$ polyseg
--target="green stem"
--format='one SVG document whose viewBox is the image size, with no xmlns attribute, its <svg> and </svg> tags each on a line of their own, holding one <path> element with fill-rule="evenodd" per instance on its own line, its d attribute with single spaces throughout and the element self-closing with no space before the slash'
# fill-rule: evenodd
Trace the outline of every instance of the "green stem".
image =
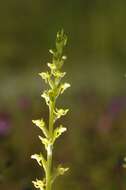
<svg viewBox="0 0 126 190">
<path fill-rule="evenodd" d="M 54 117 L 54 113 L 55 101 L 54 102 L 50 102 L 49 111 L 50 112 L 49 115 L 49 129 L 50 139 L 52 137 L 53 133 Z"/>
<path fill-rule="evenodd" d="M 47 167 L 46 180 L 46 190 L 51 190 L 52 188 L 51 179 L 51 175 L 52 161 L 52 151 L 50 155 L 48 153 L 47 158 Z"/>
<path fill-rule="evenodd" d="M 47 165 L 46 180 L 46 190 L 51 190 L 52 188 L 51 177 L 52 163 L 52 150 L 53 148 L 51 144 L 50 144 L 48 148 L 47 155 Z M 53 102 L 51 102 L 49 108 L 49 129 L 50 139 L 52 138 L 53 132 L 54 119 L 54 115 L 53 115 L 55 103 Z"/>
</svg>

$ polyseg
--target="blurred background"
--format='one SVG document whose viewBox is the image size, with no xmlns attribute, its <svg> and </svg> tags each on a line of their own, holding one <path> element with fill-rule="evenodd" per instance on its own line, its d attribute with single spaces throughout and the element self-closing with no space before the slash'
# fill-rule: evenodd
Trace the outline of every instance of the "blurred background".
<svg viewBox="0 0 126 190">
<path fill-rule="evenodd" d="M 5 0 L 0 2 L 0 190 L 33 190 L 34 188 L 31 183 L 33 179 L 41 177 L 43 173 L 36 163 L 29 158 L 31 154 L 41 152 L 42 148 L 37 136 L 40 132 L 36 127 L 32 125 L 31 120 L 43 117 L 48 119 L 48 110 L 43 100 L 40 96 L 45 87 L 43 82 L 38 75 L 38 73 L 47 69 L 46 64 L 51 58 L 48 52 L 49 49 L 54 47 L 56 33 L 62 26 L 68 36 L 68 45 L 65 51 L 68 59 L 63 68 L 67 73 L 65 80 L 71 83 L 71 87 L 60 99 L 58 103 L 64 107 L 70 108 L 69 114 L 61 120 L 68 128 L 68 132 L 61 137 L 57 142 L 54 153 L 55 166 L 59 163 L 64 163 L 71 168 L 69 173 L 65 176 L 59 178 L 55 184 L 55 190 L 72 190 L 70 189 L 79 190 L 124 190 L 126 187 L 126 169 L 122 168 L 124 158 L 126 155 L 126 79 L 125 75 L 126 71 L 126 1 L 108 0 L 66 0 L 61 1 L 53 0 L 17 0 Z"/>
</svg>

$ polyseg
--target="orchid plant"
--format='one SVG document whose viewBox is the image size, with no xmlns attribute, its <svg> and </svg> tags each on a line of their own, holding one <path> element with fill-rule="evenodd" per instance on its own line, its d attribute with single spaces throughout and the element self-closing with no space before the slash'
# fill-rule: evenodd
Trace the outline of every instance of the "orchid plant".
<svg viewBox="0 0 126 190">
<path fill-rule="evenodd" d="M 56 103 L 57 99 L 66 89 L 70 87 L 70 83 L 64 83 L 63 84 L 62 79 L 66 74 L 66 72 L 62 72 L 61 70 L 64 63 L 64 61 L 68 58 L 64 55 L 63 54 L 63 50 L 67 43 L 67 37 L 64 33 L 63 29 L 57 33 L 56 40 L 55 49 L 53 50 L 49 50 L 52 56 L 52 62 L 47 64 L 48 68 L 50 69 L 46 72 L 39 73 L 40 77 L 44 80 L 48 87 L 43 93 L 41 97 L 45 99 L 46 105 L 48 106 L 49 110 L 49 119 L 48 124 L 42 119 L 36 120 L 32 120 L 33 123 L 43 132 L 43 136 L 39 136 L 40 142 L 44 145 L 46 153 L 46 159 L 42 153 L 32 155 L 31 158 L 36 160 L 39 165 L 44 169 L 45 176 L 44 176 L 43 180 L 36 179 L 36 181 L 32 181 L 35 187 L 36 188 L 42 190 L 52 190 L 52 187 L 55 180 L 59 175 L 63 175 L 64 173 L 68 171 L 69 168 L 63 168 L 61 164 L 59 165 L 54 169 L 53 164 L 53 150 L 55 141 L 68 129 L 61 124 L 60 126 L 55 126 L 57 120 L 68 113 L 69 109 L 60 109 L 56 107 Z"/>
</svg>

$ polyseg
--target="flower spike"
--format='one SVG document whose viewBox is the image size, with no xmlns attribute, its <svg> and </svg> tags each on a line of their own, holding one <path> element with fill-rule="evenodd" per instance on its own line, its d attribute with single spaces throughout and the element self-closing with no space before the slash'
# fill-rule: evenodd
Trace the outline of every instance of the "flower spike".
<svg viewBox="0 0 126 190">
<path fill-rule="evenodd" d="M 67 58 L 63 53 L 64 47 L 66 46 L 67 42 L 67 37 L 64 33 L 63 29 L 57 33 L 56 39 L 55 48 L 48 51 L 52 54 L 52 61 L 49 63 L 47 63 L 48 69 L 48 71 L 39 73 L 40 76 L 45 82 L 48 86 L 48 88 L 42 93 L 41 97 L 43 97 L 44 98 L 49 110 L 49 116 L 48 127 L 46 124 L 44 120 L 43 119 L 33 120 L 32 121 L 43 133 L 44 137 L 39 135 L 40 136 L 38 136 L 42 144 L 44 145 L 46 153 L 46 157 L 41 153 L 32 155 L 31 158 L 37 161 L 38 165 L 44 169 L 45 175 L 44 179 L 40 180 L 36 179 L 36 181 L 32 181 L 32 182 L 37 189 L 42 190 L 52 190 L 52 186 L 56 178 L 60 175 L 62 175 L 68 171 L 68 168 L 63 168 L 60 164 L 57 168 L 54 173 L 54 170 L 52 166 L 53 161 L 52 157 L 53 153 L 54 144 L 57 138 L 58 138 L 68 129 L 62 126 L 62 124 L 58 127 L 53 128 L 55 123 L 56 125 L 56 120 L 60 119 L 61 117 L 66 115 L 69 110 L 67 109 L 57 109 L 56 104 L 57 99 L 66 89 L 70 87 L 70 83 L 63 83 L 62 80 L 66 73 L 61 70 L 62 67 L 64 63 Z"/>
</svg>

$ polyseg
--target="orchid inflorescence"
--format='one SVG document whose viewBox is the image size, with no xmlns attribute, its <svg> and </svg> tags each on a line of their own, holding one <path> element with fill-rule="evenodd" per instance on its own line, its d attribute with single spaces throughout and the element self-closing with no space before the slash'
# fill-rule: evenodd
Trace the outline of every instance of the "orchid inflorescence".
<svg viewBox="0 0 126 190">
<path fill-rule="evenodd" d="M 40 73 L 39 74 L 48 86 L 48 89 L 44 91 L 41 97 L 44 98 L 47 105 L 49 109 L 49 117 L 48 128 L 46 123 L 43 119 L 37 120 L 32 120 L 32 122 L 43 132 L 44 138 L 43 136 L 39 136 L 39 138 L 41 142 L 44 146 L 46 151 L 46 157 L 45 159 L 42 153 L 32 155 L 31 158 L 36 160 L 38 164 L 42 167 L 43 167 L 45 174 L 45 176 L 43 180 L 36 179 L 33 183 L 35 187 L 41 190 L 52 190 L 52 185 L 57 177 L 64 174 L 70 168 L 65 168 L 61 166 L 63 165 L 58 165 L 56 169 L 55 170 L 52 166 L 52 159 L 54 143 L 55 143 L 56 139 L 60 137 L 62 133 L 63 133 L 68 129 L 61 124 L 59 127 L 54 127 L 54 125 L 58 119 L 65 115 L 66 115 L 69 110 L 67 109 L 62 109 L 56 108 L 56 101 L 59 96 L 68 88 L 70 87 L 70 83 L 62 83 L 61 80 L 66 74 L 66 72 L 62 72 L 61 69 L 64 63 L 64 61 L 68 58 L 64 55 L 63 54 L 63 50 L 67 43 L 67 36 L 65 35 L 63 30 L 61 30 L 57 33 L 56 40 L 56 44 L 55 50 L 49 50 L 52 56 L 52 62 L 47 64 L 49 68 L 49 71 Z"/>
</svg>

